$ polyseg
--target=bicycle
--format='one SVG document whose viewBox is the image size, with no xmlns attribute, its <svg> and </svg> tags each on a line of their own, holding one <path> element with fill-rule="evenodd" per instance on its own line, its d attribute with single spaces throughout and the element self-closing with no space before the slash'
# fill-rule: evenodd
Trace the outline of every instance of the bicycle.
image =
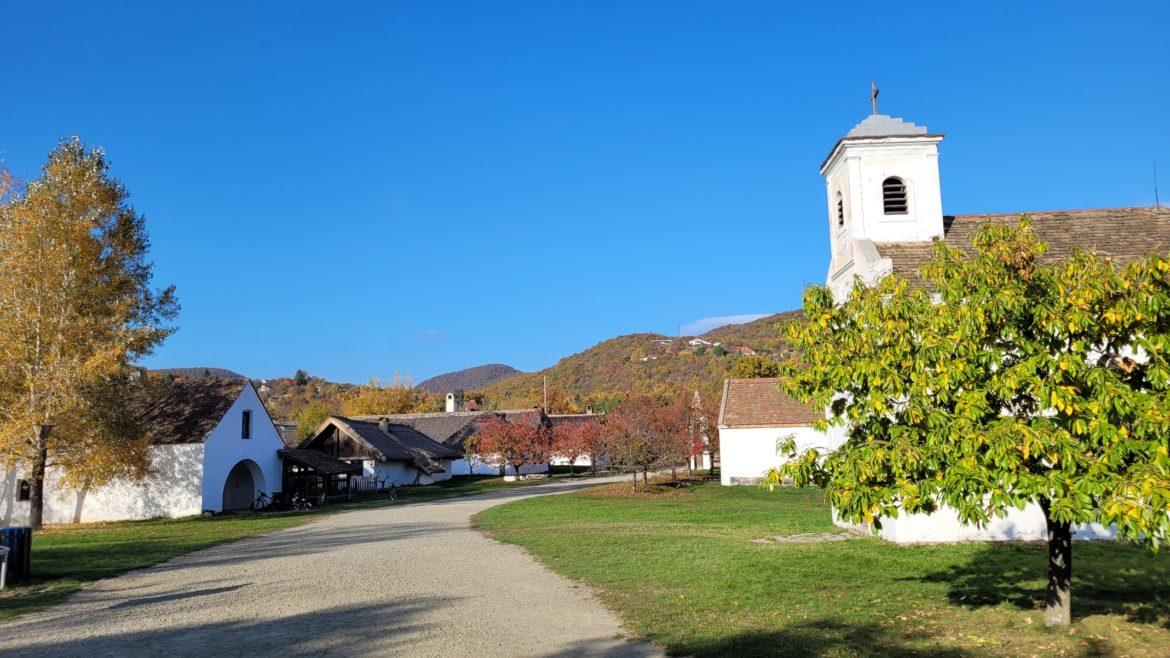
<svg viewBox="0 0 1170 658">
<path fill-rule="evenodd" d="M 255 511 L 265 511 L 273 505 L 273 500 L 265 491 L 259 491 L 259 494 L 252 504 L 252 509 Z"/>
<path fill-rule="evenodd" d="M 311 510 L 313 506 L 312 502 L 301 496 L 299 492 L 295 492 L 291 500 L 291 509 L 294 511 L 304 511 Z"/>
</svg>

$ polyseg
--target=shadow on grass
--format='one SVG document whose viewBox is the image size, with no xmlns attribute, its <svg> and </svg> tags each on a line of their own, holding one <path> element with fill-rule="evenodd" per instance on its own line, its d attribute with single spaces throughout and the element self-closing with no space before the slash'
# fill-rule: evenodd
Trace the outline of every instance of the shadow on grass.
<svg viewBox="0 0 1170 658">
<path fill-rule="evenodd" d="M 1170 630 L 1170 592 L 1165 588 L 1170 579 L 1170 556 L 1152 554 L 1139 547 L 1120 542 L 1078 542 L 1073 549 L 1072 605 L 1074 618 L 1097 614 L 1120 615 L 1135 623 L 1159 624 Z M 917 580 L 928 583 L 946 583 L 951 603 L 971 608 L 1008 605 L 1024 610 L 1041 610 L 1045 603 L 1047 567 L 1045 545 L 1038 543 L 990 544 L 979 549 L 967 562 L 925 575 Z"/>
<path fill-rule="evenodd" d="M 781 630 L 746 633 L 711 642 L 686 643 L 680 646 L 667 646 L 669 655 L 684 655 L 696 658 L 765 657 L 815 657 L 848 656 L 888 657 L 924 656 L 954 658 L 965 655 L 961 650 L 924 645 L 925 638 L 912 634 L 901 633 L 873 624 L 850 624 L 827 620 L 819 620 L 806 623 L 790 625 Z M 560 652 L 548 654 L 557 657 L 582 656 L 602 658 L 613 658 L 644 655 L 645 645 L 633 643 L 619 650 L 593 651 L 587 646 L 571 646 Z"/>
</svg>

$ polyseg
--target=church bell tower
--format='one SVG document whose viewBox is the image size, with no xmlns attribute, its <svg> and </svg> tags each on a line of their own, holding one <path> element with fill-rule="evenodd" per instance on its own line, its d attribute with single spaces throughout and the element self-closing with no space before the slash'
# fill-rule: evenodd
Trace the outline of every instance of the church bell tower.
<svg viewBox="0 0 1170 658">
<path fill-rule="evenodd" d="M 944 135 L 929 133 L 926 127 L 877 113 L 876 87 L 873 94 L 874 113 L 858 124 L 836 143 L 820 169 L 826 183 L 829 234 L 832 247 L 827 283 L 839 300 L 851 286 L 854 276 L 860 276 L 871 284 L 887 272 L 881 272 L 880 244 L 885 243 L 919 243 L 942 237 L 944 233 L 938 161 L 938 146 Z"/>
</svg>

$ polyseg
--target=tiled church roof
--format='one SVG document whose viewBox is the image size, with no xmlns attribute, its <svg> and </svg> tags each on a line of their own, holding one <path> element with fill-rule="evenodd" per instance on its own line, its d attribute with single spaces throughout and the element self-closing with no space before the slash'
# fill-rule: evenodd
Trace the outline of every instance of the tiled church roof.
<svg viewBox="0 0 1170 658">
<path fill-rule="evenodd" d="M 1170 253 L 1170 209 L 1163 207 L 1130 207 L 1102 209 L 944 216 L 944 232 L 946 243 L 972 251 L 971 241 L 978 229 L 988 223 L 1016 223 L 1022 214 L 1029 217 L 1038 238 L 1050 246 L 1045 261 L 1052 262 L 1066 257 L 1079 247 L 1110 256 L 1122 263 L 1137 261 L 1154 253 Z M 881 256 L 892 259 L 894 273 L 913 282 L 919 280 L 918 272 L 930 260 L 931 243 L 918 242 L 914 243 L 875 243 Z"/>
</svg>

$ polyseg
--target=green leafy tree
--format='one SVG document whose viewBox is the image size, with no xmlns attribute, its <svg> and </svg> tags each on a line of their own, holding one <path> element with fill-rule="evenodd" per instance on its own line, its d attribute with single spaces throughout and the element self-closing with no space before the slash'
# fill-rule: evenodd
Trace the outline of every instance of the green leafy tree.
<svg viewBox="0 0 1170 658">
<path fill-rule="evenodd" d="M 1050 626 L 1070 624 L 1072 526 L 1090 522 L 1115 525 L 1119 536 L 1157 548 L 1170 529 L 1170 360 L 1170 262 L 1159 255 L 1122 267 L 1095 253 L 1080 250 L 1063 259 L 1048 259 L 1025 218 L 1016 226 L 993 224 L 979 230 L 971 251 L 936 242 L 931 262 L 923 270 L 926 288 L 891 275 L 874 288 L 858 284 L 844 304 L 836 305 L 828 288 L 810 287 L 803 298 L 807 321 L 786 325 L 786 335 L 801 355 L 802 365 L 787 372 L 786 392 L 830 409 L 828 424 L 844 426 L 845 443 L 830 454 L 795 454 L 791 439 L 782 448 L 793 460 L 769 475 L 772 486 L 789 476 L 799 485 L 819 484 L 842 519 L 877 524 L 900 513 L 932 513 L 945 503 L 967 524 L 982 524 L 1034 502 L 1044 511 L 1048 534 L 1048 578 L 1045 620 Z"/>
<path fill-rule="evenodd" d="M 308 374 L 304 369 L 299 369 L 295 371 L 294 377 L 294 381 L 295 385 L 300 386 L 304 386 L 308 383 L 309 379 Z"/>
<path fill-rule="evenodd" d="M 766 378 L 779 376 L 781 369 L 781 363 L 760 355 L 752 355 L 737 358 L 728 375 L 730 378 L 741 379 Z"/>
<path fill-rule="evenodd" d="M 125 401 L 132 379 L 132 362 L 151 353 L 174 329 L 166 324 L 177 315 L 178 305 L 173 288 L 151 289 L 152 265 L 147 258 L 149 243 L 143 218 L 129 205 L 127 190 L 111 174 L 104 153 L 75 139 L 64 140 L 50 154 L 39 178 L 11 194 L 0 193 L 0 458 L 10 467 L 18 463 L 26 468 L 31 485 L 30 526 L 41 527 L 46 468 L 61 468 L 66 485 L 97 486 L 114 477 L 140 475 L 146 468 L 146 446 L 139 429 L 127 418 Z"/>
</svg>

